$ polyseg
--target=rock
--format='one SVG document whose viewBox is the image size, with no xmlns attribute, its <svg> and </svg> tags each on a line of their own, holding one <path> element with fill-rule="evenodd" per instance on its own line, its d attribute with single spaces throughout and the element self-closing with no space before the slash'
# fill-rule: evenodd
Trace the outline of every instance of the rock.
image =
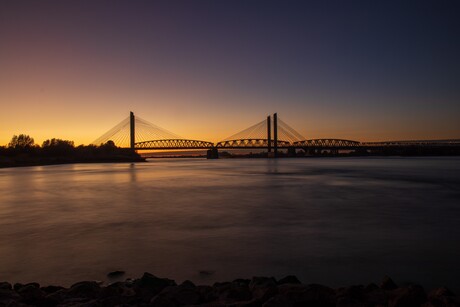
<svg viewBox="0 0 460 307">
<path fill-rule="evenodd" d="M 107 275 L 108 278 L 118 278 L 124 275 L 125 273 L 125 271 L 116 270 L 116 271 L 109 272 Z"/>
<path fill-rule="evenodd" d="M 164 297 L 169 301 L 179 306 L 184 305 L 197 305 L 200 301 L 200 293 L 196 289 L 196 287 L 191 288 L 189 284 L 184 286 L 180 285 L 181 286 L 171 286 L 164 289 L 156 296 L 159 297 Z"/>
<path fill-rule="evenodd" d="M 337 307 L 365 307 L 369 305 L 365 302 L 353 298 L 347 297 L 342 297 L 337 299 L 336 304 Z"/>
<path fill-rule="evenodd" d="M 279 284 L 277 285 L 288 284 L 301 284 L 301 283 L 297 277 L 293 275 L 289 275 L 281 279 L 277 282 Z"/>
<path fill-rule="evenodd" d="M 17 291 L 25 285 L 21 283 L 15 283 L 13 287 L 14 290 Z"/>
<path fill-rule="evenodd" d="M 269 278 L 265 277 L 253 277 L 249 285 L 249 289 L 251 290 L 253 299 L 260 304 L 264 303 L 272 297 L 278 294 L 277 281 L 272 277 Z"/>
<path fill-rule="evenodd" d="M 48 285 L 50 286 L 41 287 L 40 289 L 46 294 L 44 295 L 48 295 L 50 294 L 58 291 L 64 289 L 64 287 L 58 286 Z"/>
<path fill-rule="evenodd" d="M 422 287 L 418 285 L 412 285 L 403 288 L 399 288 L 393 291 L 392 296 L 389 301 L 389 307 L 406 307 L 419 306 L 427 301 L 426 293 Z"/>
<path fill-rule="evenodd" d="M 307 288 L 308 298 L 313 302 L 317 302 L 319 306 L 334 306 L 336 301 L 335 298 L 335 292 L 333 289 L 326 286 L 321 285 L 317 284 L 310 284 Z"/>
<path fill-rule="evenodd" d="M 269 299 L 269 300 L 262 305 L 264 307 L 289 307 L 293 306 L 292 303 L 286 297 L 278 295 Z"/>
<path fill-rule="evenodd" d="M 0 302 L 2 302 L 8 300 L 16 300 L 20 298 L 20 296 L 12 289 L 4 289 L 0 288 Z"/>
<path fill-rule="evenodd" d="M 128 296 L 116 295 L 114 296 L 103 297 L 98 299 L 97 298 L 98 305 L 96 306 L 129 306 L 136 305 L 136 306 L 140 304 L 140 301 L 134 296 Z"/>
<path fill-rule="evenodd" d="M 57 291 L 56 291 L 47 295 L 46 294 L 46 299 L 55 303 L 53 304 L 56 305 L 62 302 L 66 299 L 68 298 L 68 289 L 62 289 Z"/>
<path fill-rule="evenodd" d="M 0 282 L 0 289 L 11 290 L 13 289 L 12 285 L 10 283 L 6 282 Z"/>
<path fill-rule="evenodd" d="M 430 298 L 440 297 L 445 296 L 452 297 L 456 295 L 446 287 L 440 287 L 432 290 L 430 292 L 428 296 Z"/>
<path fill-rule="evenodd" d="M 193 282 L 189 280 L 186 280 L 180 285 L 181 287 L 196 288 L 196 286 Z"/>
<path fill-rule="evenodd" d="M 218 297 L 213 287 L 205 285 L 198 285 L 200 286 L 196 286 L 196 290 L 199 294 L 200 296 L 200 300 L 204 303 L 215 301 Z"/>
<path fill-rule="evenodd" d="M 157 295 L 151 299 L 149 306 L 156 307 L 176 307 L 177 305 L 172 301 L 166 297 L 159 295 Z"/>
<path fill-rule="evenodd" d="M 194 305 L 200 302 L 200 295 L 198 291 L 195 290 L 197 289 L 186 287 L 179 287 L 181 286 L 175 288 L 172 294 L 174 297 L 174 301 L 175 301 L 180 305 Z"/>
<path fill-rule="evenodd" d="M 262 304 L 271 298 L 278 294 L 278 288 L 274 286 L 271 286 L 267 287 L 257 287 L 253 289 L 252 294 L 253 299 Z"/>
<path fill-rule="evenodd" d="M 18 293 L 21 297 L 21 301 L 22 301 L 28 304 L 35 305 L 41 305 L 45 295 L 36 284 L 27 284 L 22 287 L 17 291 Z"/>
<path fill-rule="evenodd" d="M 338 306 L 364 306 L 365 304 L 365 291 L 363 286 L 359 285 L 360 286 L 353 286 L 342 288 L 337 289 L 336 293 L 337 305 Z"/>
<path fill-rule="evenodd" d="M 399 287 L 397 287 L 397 286 L 389 276 L 384 276 L 384 277 L 380 285 L 380 288 L 386 290 L 393 290 Z"/>
<path fill-rule="evenodd" d="M 228 304 L 240 301 L 246 301 L 252 299 L 252 295 L 247 285 L 243 285 L 236 283 L 224 282 L 226 283 L 215 283 L 213 288 L 216 294 L 219 298 L 219 301 Z"/>
<path fill-rule="evenodd" d="M 93 281 L 83 281 L 75 284 L 71 286 L 71 288 L 67 291 L 68 295 L 72 297 L 91 298 L 96 298 L 100 295 L 101 291 L 101 287 L 100 286 L 97 282 Z"/>
<path fill-rule="evenodd" d="M 146 272 L 142 277 L 134 282 L 133 287 L 136 293 L 141 299 L 143 301 L 147 303 L 151 301 L 151 299 L 159 293 L 165 288 L 171 286 L 176 286 L 176 281 L 165 278 L 159 278 L 151 274 Z"/>
<path fill-rule="evenodd" d="M 31 286 L 36 288 L 40 288 L 40 284 L 36 282 L 30 282 L 32 283 L 28 283 L 23 286 Z"/>
<path fill-rule="evenodd" d="M 237 302 L 230 304 L 226 304 L 225 307 L 258 307 L 262 306 L 262 304 L 256 300 L 251 300 L 247 301 L 243 301 Z"/>
<path fill-rule="evenodd" d="M 273 286 L 277 286 L 277 283 L 275 278 L 271 277 L 254 277 L 251 280 L 250 284 L 249 282 L 249 288 L 252 290 L 257 287 L 265 287 L 265 288 Z"/>
<path fill-rule="evenodd" d="M 460 306 L 460 299 L 457 298 L 454 293 L 449 290 L 448 288 L 444 287 L 439 287 L 441 288 L 436 288 L 429 292 L 428 299 L 429 303 L 427 303 L 427 307 L 430 306 L 445 306 L 449 307 Z"/>
<path fill-rule="evenodd" d="M 235 284 L 244 285 L 242 286 L 247 285 L 247 286 L 249 285 L 251 280 L 249 279 L 243 279 L 239 278 L 241 279 L 236 279 L 231 282 Z"/>
<path fill-rule="evenodd" d="M 97 300 L 95 300 L 88 298 L 77 297 L 75 298 L 71 297 L 66 299 L 58 306 L 62 307 L 94 307 L 98 305 L 96 304 Z"/>
<path fill-rule="evenodd" d="M 311 284 L 307 286 L 295 284 L 284 284 L 278 286 L 279 293 L 274 297 L 268 300 L 264 305 L 271 306 L 285 306 L 335 306 L 336 302 L 335 291 L 328 287 L 316 284 Z"/>
<path fill-rule="evenodd" d="M 360 306 L 364 307 L 368 305 L 367 301 L 365 288 L 361 285 L 353 285 L 355 286 L 346 287 L 337 289 L 336 294 L 336 306 L 341 307 L 346 307 L 350 306 L 356 307 Z"/>
<path fill-rule="evenodd" d="M 360 285 L 339 288 L 335 290 L 318 284 L 302 285 L 295 276 L 287 276 L 277 281 L 272 277 L 254 277 L 250 279 L 237 279 L 231 282 L 216 283 L 212 286 L 196 286 L 191 280 L 186 280 L 178 286 L 173 280 L 157 277 L 149 273 L 145 273 L 140 279 L 115 282 L 104 287 L 93 281 L 85 281 L 76 283 L 68 289 L 57 286 L 40 287 L 39 283 L 29 283 L 24 285 L 19 283 L 12 285 L 6 282 L 0 282 L 0 306 L 55 306 L 70 307 L 83 306 L 87 307 L 112 306 L 162 306 L 166 307 L 187 306 L 216 307 L 222 306 L 233 307 L 252 307 L 307 306 L 330 307 L 334 306 L 345 307 L 389 306 L 394 307 L 410 307 L 414 306 L 431 307 L 445 306 L 449 307 L 460 306 L 460 301 L 450 290 L 444 287 L 434 289 L 427 295 L 421 286 L 413 284 L 397 288 L 396 284 L 386 275 L 379 288 L 376 284 L 370 284 L 365 287 Z"/>
<path fill-rule="evenodd" d="M 388 295 L 387 291 L 378 287 L 373 290 L 367 291 L 366 291 L 365 297 L 366 295 L 366 300 L 370 306 L 387 306 L 388 304 L 389 295 Z M 368 287 L 365 288 L 368 289 Z"/>
<path fill-rule="evenodd" d="M 135 282 L 135 286 L 140 287 L 157 288 L 161 288 L 160 292 L 163 288 L 164 288 L 168 286 L 175 286 L 176 284 L 174 280 L 172 280 L 165 278 L 159 278 L 147 272 L 145 272 L 143 276 L 138 280 Z"/>
<path fill-rule="evenodd" d="M 36 288 L 40 288 L 40 284 L 35 282 L 30 283 L 25 284 L 19 283 L 15 283 L 13 287 L 15 291 L 19 291 L 22 287 L 29 286 L 35 287 Z"/>
<path fill-rule="evenodd" d="M 227 286 L 231 284 L 231 282 L 215 282 L 212 287 L 215 288 L 221 288 Z"/>
<path fill-rule="evenodd" d="M 371 283 L 369 284 L 365 287 L 365 291 L 368 292 L 369 292 L 379 289 L 379 288 L 375 283 Z"/>
<path fill-rule="evenodd" d="M 124 282 L 118 282 L 111 284 L 106 287 L 101 288 L 101 296 L 104 297 L 114 297 L 112 296 L 119 297 L 132 297 L 136 295 L 136 293 L 132 287 L 131 286 L 131 285 Z"/>
</svg>

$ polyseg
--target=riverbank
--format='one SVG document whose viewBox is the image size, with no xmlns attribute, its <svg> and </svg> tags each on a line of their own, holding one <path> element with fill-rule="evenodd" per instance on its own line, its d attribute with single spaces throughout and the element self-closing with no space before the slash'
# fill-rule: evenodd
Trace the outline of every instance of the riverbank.
<svg viewBox="0 0 460 307">
<path fill-rule="evenodd" d="M 42 161 L 24 161 L 0 162 L 0 168 L 15 167 L 38 166 L 54 165 L 67 164 L 90 163 L 115 163 L 138 162 L 146 162 L 145 158 L 135 158 L 137 159 L 129 158 L 115 158 L 117 159 L 109 158 L 111 159 L 89 160 L 64 160 Z"/>
<path fill-rule="evenodd" d="M 33 145 L 33 139 L 30 140 L 31 144 L 27 145 L 14 143 L 14 137 L 9 147 L 0 147 L 0 168 L 10 167 L 33 166 L 81 163 L 105 163 L 128 162 L 144 162 L 145 158 L 141 157 L 137 152 L 128 148 L 123 148 L 117 147 L 114 143 L 110 141 L 99 146 L 91 145 L 86 146 L 82 145 L 75 147 L 73 141 L 69 141 L 54 139 L 45 141 L 41 147 Z M 21 135 L 23 139 L 28 136 Z"/>
<path fill-rule="evenodd" d="M 250 279 L 239 279 L 229 282 L 219 282 L 212 285 L 196 285 L 188 280 L 178 284 L 173 280 L 166 278 L 159 278 L 149 273 L 145 273 L 140 279 L 128 279 L 124 281 L 115 281 L 107 286 L 95 281 L 84 281 L 78 282 L 68 288 L 57 286 L 41 286 L 37 283 L 21 284 L 17 283 L 13 285 L 7 282 L 0 282 L 0 305 L 5 306 L 114 306 L 118 305 L 131 306 L 231 306 L 249 307 L 262 306 L 268 307 L 281 306 L 428 306 L 460 306 L 460 299 L 446 287 L 441 287 L 426 291 L 422 286 L 414 284 L 398 285 L 390 278 L 385 276 L 380 284 L 354 285 L 335 289 L 324 285 L 314 284 L 303 284 L 294 276 L 287 276 L 278 280 L 272 277 L 254 277 Z M 114 280 L 123 277 L 124 272 L 109 272 L 108 277 Z"/>
<path fill-rule="evenodd" d="M 31 158 L 23 159 L 13 159 L 2 157 L 0 157 L 0 168 L 19 167 L 36 166 L 57 165 L 66 164 L 89 163 L 116 163 L 139 162 L 146 162 L 146 159 L 139 156 L 119 156 L 117 157 L 99 157 L 91 159 L 86 159 L 60 158 L 47 158 L 29 159 Z"/>
</svg>

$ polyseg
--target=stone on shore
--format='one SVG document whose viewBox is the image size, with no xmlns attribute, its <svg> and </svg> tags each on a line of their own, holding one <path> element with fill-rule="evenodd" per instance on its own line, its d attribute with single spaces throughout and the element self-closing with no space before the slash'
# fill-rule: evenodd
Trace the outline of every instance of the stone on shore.
<svg viewBox="0 0 460 307">
<path fill-rule="evenodd" d="M 147 272 L 145 272 L 141 278 L 134 281 L 133 285 L 133 289 L 143 302 L 148 303 L 150 302 L 152 298 L 162 291 L 165 288 L 169 286 L 176 286 L 175 281 L 165 278 L 159 278 Z"/>
<path fill-rule="evenodd" d="M 125 271 L 116 270 L 116 271 L 109 272 L 107 275 L 107 277 L 112 279 L 115 278 L 119 278 L 123 276 L 124 274 L 125 276 Z"/>
<path fill-rule="evenodd" d="M 277 281 L 278 285 L 285 284 L 301 284 L 301 283 L 297 277 L 293 275 L 289 275 Z"/>
<path fill-rule="evenodd" d="M 436 307 L 441 306 L 453 307 L 460 306 L 460 301 L 449 289 L 442 287 L 434 289 L 427 294 L 421 286 L 412 284 L 399 287 L 386 275 L 379 287 L 375 284 L 364 285 L 354 285 L 335 289 L 319 284 L 304 285 L 294 276 L 287 276 L 277 281 L 274 277 L 254 277 L 250 279 L 237 279 L 230 282 L 217 282 L 213 285 L 196 285 L 191 281 L 187 280 L 178 285 L 174 280 L 158 277 L 149 273 L 145 273 L 140 279 L 120 281 L 107 285 L 102 285 L 94 281 L 84 281 L 73 284 L 70 288 L 55 286 L 40 287 L 39 283 L 18 284 L 11 285 L 7 282 L 0 282 L 0 306 L 135 306 L 154 306 L 167 307 L 186 306 L 217 307 L 221 306 L 234 307 L 254 307 L 311 306 L 326 307 L 333 306 L 346 307 L 389 306 L 393 307 L 408 306 Z"/>
<path fill-rule="evenodd" d="M 8 290 L 12 290 L 13 289 L 12 285 L 8 282 L 0 282 L 0 289 Z"/>
<path fill-rule="evenodd" d="M 399 288 L 398 287 L 389 276 L 384 276 L 384 277 L 380 285 L 380 289 L 381 288 L 385 290 L 393 290 L 397 288 Z"/>
</svg>

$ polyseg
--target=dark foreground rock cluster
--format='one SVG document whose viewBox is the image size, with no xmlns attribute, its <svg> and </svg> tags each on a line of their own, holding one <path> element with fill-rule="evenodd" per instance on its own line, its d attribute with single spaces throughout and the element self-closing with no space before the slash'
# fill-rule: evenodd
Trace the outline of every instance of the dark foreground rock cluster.
<svg viewBox="0 0 460 307">
<path fill-rule="evenodd" d="M 41 287 L 38 283 L 20 284 L 0 283 L 0 306 L 151 306 L 164 307 L 187 306 L 220 306 L 249 307 L 262 306 L 266 307 L 285 306 L 415 306 L 435 307 L 440 306 L 460 306 L 460 300 L 450 291 L 446 288 L 437 288 L 427 293 L 421 286 L 413 284 L 398 287 L 389 277 L 385 277 L 380 285 L 373 284 L 352 286 L 335 289 L 317 284 L 304 285 L 294 276 L 288 276 L 279 280 L 269 277 L 254 277 L 250 279 L 238 279 L 231 282 L 216 283 L 212 286 L 204 285 L 196 285 L 190 281 L 186 281 L 178 285 L 173 279 L 159 278 L 149 273 L 145 273 L 141 278 L 122 282 L 116 282 L 105 286 L 93 281 L 84 281 L 76 283 L 69 288 L 54 286 Z"/>
</svg>

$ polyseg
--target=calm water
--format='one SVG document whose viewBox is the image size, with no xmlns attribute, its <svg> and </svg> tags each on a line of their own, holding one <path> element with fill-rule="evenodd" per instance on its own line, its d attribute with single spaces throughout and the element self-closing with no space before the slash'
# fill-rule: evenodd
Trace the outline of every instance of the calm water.
<svg viewBox="0 0 460 307">
<path fill-rule="evenodd" d="M 386 273 L 399 283 L 414 281 L 429 287 L 446 284 L 459 293 L 460 225 L 460 158 L 348 158 L 344 159 L 282 159 L 277 161 L 261 159 L 234 160 L 168 159 L 139 164 L 84 164 L 0 169 L 0 279 L 15 282 L 37 282 L 68 285 L 76 281 L 92 279 L 106 281 L 106 273 L 118 269 L 127 271 L 126 277 L 138 277 L 145 271 L 180 281 L 190 279 L 200 284 L 256 275 L 281 277 L 288 274 L 296 274 L 305 284 L 313 282 L 336 286 L 380 281 Z"/>
</svg>

